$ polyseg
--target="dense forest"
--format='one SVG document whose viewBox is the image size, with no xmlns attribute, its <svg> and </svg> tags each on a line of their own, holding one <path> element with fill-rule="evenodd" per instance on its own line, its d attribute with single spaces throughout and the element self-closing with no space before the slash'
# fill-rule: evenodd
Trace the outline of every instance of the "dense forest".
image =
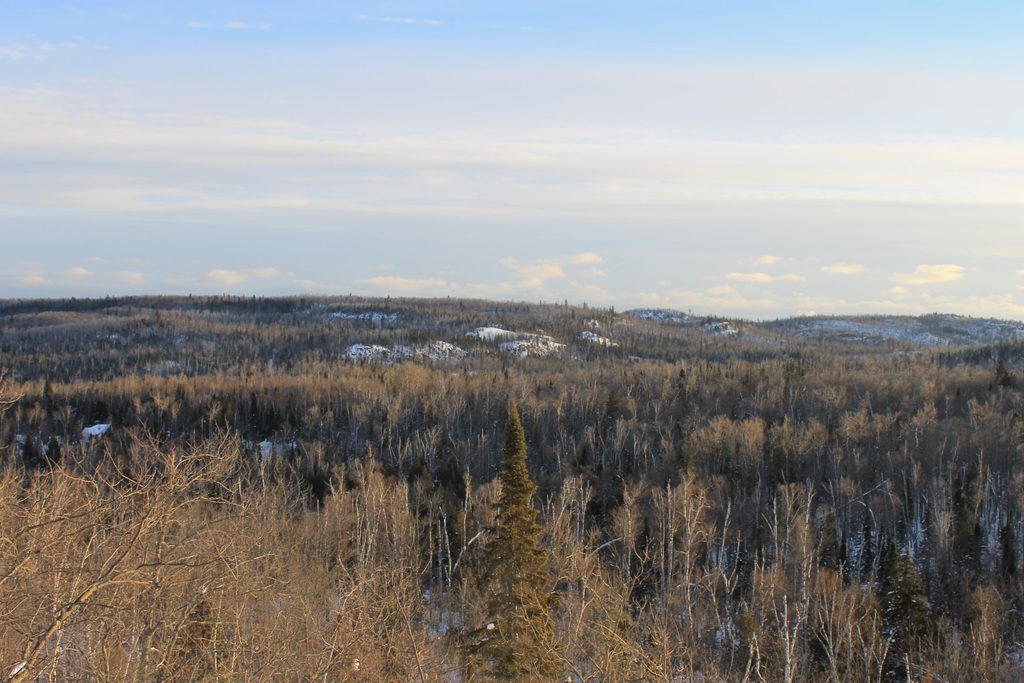
<svg viewBox="0 0 1024 683">
<path fill-rule="evenodd" d="M 1024 678 L 1024 394 L 1022 341 L 1016 335 L 927 345 L 916 339 L 810 335 L 804 322 L 764 324 L 658 312 L 488 301 L 331 298 L 154 297 L 0 302 L 0 676 L 7 680 L 586 681 L 1016 681 Z"/>
</svg>

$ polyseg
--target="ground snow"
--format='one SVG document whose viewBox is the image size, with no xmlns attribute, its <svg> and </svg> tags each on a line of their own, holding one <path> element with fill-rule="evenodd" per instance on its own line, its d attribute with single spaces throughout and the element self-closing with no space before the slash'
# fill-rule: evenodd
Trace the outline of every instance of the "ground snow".
<svg viewBox="0 0 1024 683">
<path fill-rule="evenodd" d="M 663 322 L 680 323 L 684 323 L 689 321 L 691 316 L 678 311 L 663 309 L 638 309 L 629 311 L 624 314 L 636 318 Z"/>
<path fill-rule="evenodd" d="M 561 352 L 565 346 L 547 335 L 512 331 L 494 326 L 478 327 L 465 335 L 485 341 L 493 342 L 498 341 L 499 349 L 521 357 L 534 356 L 542 357 L 551 355 Z"/>
<path fill-rule="evenodd" d="M 555 354 L 560 352 L 564 349 L 564 345 L 555 341 L 551 337 L 540 335 L 530 335 L 524 338 L 505 342 L 499 344 L 499 348 L 504 351 L 510 352 L 520 357 L 535 356 L 543 357 Z"/>
<path fill-rule="evenodd" d="M 111 424 L 107 423 L 102 423 L 100 424 L 96 424 L 85 428 L 82 432 L 82 440 L 87 442 L 91 438 L 104 436 L 111 427 Z"/>
<path fill-rule="evenodd" d="M 400 319 L 400 314 L 393 312 L 371 311 L 359 312 L 337 311 L 330 314 L 334 317 L 344 320 L 363 322 L 367 322 L 377 326 L 382 326 L 386 324 L 396 324 Z"/>
<path fill-rule="evenodd" d="M 606 337 L 601 336 L 588 330 L 584 330 L 579 334 L 579 338 L 596 345 L 611 347 L 617 347 L 618 343 Z"/>
<path fill-rule="evenodd" d="M 346 349 L 343 356 L 352 362 L 367 363 L 395 363 L 405 360 L 462 361 L 469 354 L 464 349 L 448 342 L 442 341 L 435 341 L 430 343 L 410 346 L 406 345 L 395 345 L 391 346 L 355 344 Z"/>
<path fill-rule="evenodd" d="M 493 342 L 502 339 L 517 338 L 522 336 L 518 333 L 494 326 L 487 326 L 485 327 L 479 327 L 470 332 L 466 333 L 466 336 L 476 337 L 481 340 Z"/>
<path fill-rule="evenodd" d="M 799 319 L 794 335 L 800 337 L 828 336 L 835 335 L 850 341 L 888 340 L 901 341 L 930 346 L 948 346 L 967 343 L 992 343 L 1000 341 L 1018 341 L 1024 338 L 1024 325 L 1014 321 L 975 319 L 952 315 L 942 316 L 899 317 L 868 319 L 820 318 Z"/>
</svg>

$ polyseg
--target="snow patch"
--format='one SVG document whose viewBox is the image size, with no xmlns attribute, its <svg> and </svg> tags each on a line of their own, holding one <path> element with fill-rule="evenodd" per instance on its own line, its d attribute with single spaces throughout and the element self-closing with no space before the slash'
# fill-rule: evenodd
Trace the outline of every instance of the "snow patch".
<svg viewBox="0 0 1024 683">
<path fill-rule="evenodd" d="M 83 442 L 87 442 L 92 438 L 96 438 L 103 437 L 110 429 L 112 425 L 108 423 L 100 423 L 85 428 L 82 432 L 82 438 Z"/>
<path fill-rule="evenodd" d="M 428 344 L 416 346 L 412 349 L 414 357 L 438 361 L 461 361 L 468 355 L 467 351 L 456 345 L 449 342 L 441 341 L 436 341 Z"/>
<path fill-rule="evenodd" d="M 713 335 L 718 336 L 734 336 L 738 334 L 738 332 L 729 321 L 708 321 L 702 325 L 704 330 Z"/>
<path fill-rule="evenodd" d="M 541 335 L 524 335 L 523 338 L 505 342 L 499 344 L 500 349 L 524 358 L 530 356 L 544 357 L 559 353 L 564 349 L 564 344 L 559 343 L 549 336 Z"/>
<path fill-rule="evenodd" d="M 686 323 L 691 320 L 691 316 L 676 310 L 666 309 L 637 309 L 624 312 L 624 315 L 647 320 L 680 324 Z"/>
<path fill-rule="evenodd" d="M 344 357 L 351 361 L 363 363 L 384 362 L 395 362 L 401 358 L 397 357 L 391 347 L 378 345 L 354 344 L 347 349 L 344 353 Z"/>
<path fill-rule="evenodd" d="M 344 320 L 360 322 L 367 322 L 378 327 L 399 322 L 401 315 L 396 312 L 370 311 L 357 312 L 343 311 L 337 311 L 330 314 L 334 317 Z"/>
<path fill-rule="evenodd" d="M 266 439 L 255 445 L 258 450 L 260 459 L 265 462 L 273 455 L 282 456 L 291 449 L 297 448 L 298 444 L 294 440 L 287 442 L 274 442 L 268 439 Z M 247 446 L 251 447 L 251 442 L 247 442 Z"/>
<path fill-rule="evenodd" d="M 815 337 L 857 342 L 871 342 L 898 341 L 929 346 L 949 346 L 967 344 L 992 343 L 1024 340 L 1024 324 L 1014 321 L 969 318 L 957 315 L 930 315 L 915 317 L 900 316 L 853 318 L 802 318 L 787 322 L 784 327 L 795 328 L 793 336 L 809 338 Z"/>
<path fill-rule="evenodd" d="M 589 330 L 584 330 L 579 334 L 579 338 L 596 345 L 608 347 L 617 347 L 618 343 L 606 337 L 601 336 Z"/>
<path fill-rule="evenodd" d="M 487 326 L 483 327 L 479 327 L 472 331 L 467 333 L 466 336 L 475 337 L 480 340 L 493 342 L 502 339 L 515 339 L 521 337 L 520 333 L 518 333 L 494 326 Z"/>
<path fill-rule="evenodd" d="M 504 351 L 509 352 L 520 357 L 535 356 L 543 357 L 561 352 L 564 348 L 564 344 L 557 342 L 550 336 L 541 334 L 510 331 L 496 326 L 478 327 L 465 335 L 485 341 L 494 342 L 499 342 L 498 348 Z"/>
<path fill-rule="evenodd" d="M 429 343 L 410 346 L 406 345 L 396 345 L 390 346 L 359 344 L 352 345 L 344 352 L 343 356 L 352 362 L 363 363 L 382 363 L 387 364 L 400 362 L 405 360 L 438 361 L 462 361 L 469 353 L 456 345 L 443 341 L 435 341 Z"/>
</svg>

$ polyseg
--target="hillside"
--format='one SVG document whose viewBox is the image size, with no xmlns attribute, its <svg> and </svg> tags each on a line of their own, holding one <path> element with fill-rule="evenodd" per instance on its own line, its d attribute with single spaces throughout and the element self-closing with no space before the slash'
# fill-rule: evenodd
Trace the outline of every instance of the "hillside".
<svg viewBox="0 0 1024 683">
<path fill-rule="evenodd" d="M 9 671 L 42 663 L 77 680 L 106 680 L 115 669 L 146 681 L 181 666 L 183 680 L 207 680 L 219 669 L 241 679 L 250 671 L 301 672 L 307 680 L 470 680 L 481 660 L 474 648 L 500 633 L 487 582 L 508 563 L 493 552 L 509 434 L 516 434 L 518 519 L 536 517 L 533 579 L 553 596 L 531 608 L 545 624 L 538 655 L 573 681 L 741 680 L 756 669 L 764 680 L 883 680 L 877 672 L 906 669 L 941 680 L 1020 680 L 1024 545 L 1024 355 L 1019 323 L 944 316 L 799 318 L 765 323 L 654 310 L 624 312 L 573 306 L 444 299 L 149 297 L 124 299 L 0 302 L 0 539 L 0 661 Z M 923 635 L 892 646 L 894 628 Z"/>
</svg>

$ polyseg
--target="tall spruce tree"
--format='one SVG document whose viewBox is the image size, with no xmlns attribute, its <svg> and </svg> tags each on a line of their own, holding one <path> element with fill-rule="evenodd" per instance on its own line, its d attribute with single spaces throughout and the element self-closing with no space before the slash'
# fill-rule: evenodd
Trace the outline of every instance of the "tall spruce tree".
<svg viewBox="0 0 1024 683">
<path fill-rule="evenodd" d="M 469 648 L 481 665 L 485 676 L 493 680 L 510 681 L 550 680 L 559 669 L 552 655 L 553 624 L 549 598 L 552 581 L 547 565 L 547 556 L 540 542 L 542 530 L 531 502 L 536 488 L 529 476 L 526 463 L 526 444 L 517 406 L 514 401 L 509 404 L 505 433 L 498 514 L 485 555 L 484 589 L 487 596 L 487 619 L 483 627 L 474 632 L 475 643 Z"/>
<path fill-rule="evenodd" d="M 913 561 L 908 555 L 899 552 L 894 543 L 890 540 L 882 556 L 879 571 L 878 594 L 882 618 L 882 635 L 890 641 L 885 666 L 885 676 L 887 680 L 907 680 L 917 654 L 927 634 L 929 616 L 923 586 Z"/>
</svg>

